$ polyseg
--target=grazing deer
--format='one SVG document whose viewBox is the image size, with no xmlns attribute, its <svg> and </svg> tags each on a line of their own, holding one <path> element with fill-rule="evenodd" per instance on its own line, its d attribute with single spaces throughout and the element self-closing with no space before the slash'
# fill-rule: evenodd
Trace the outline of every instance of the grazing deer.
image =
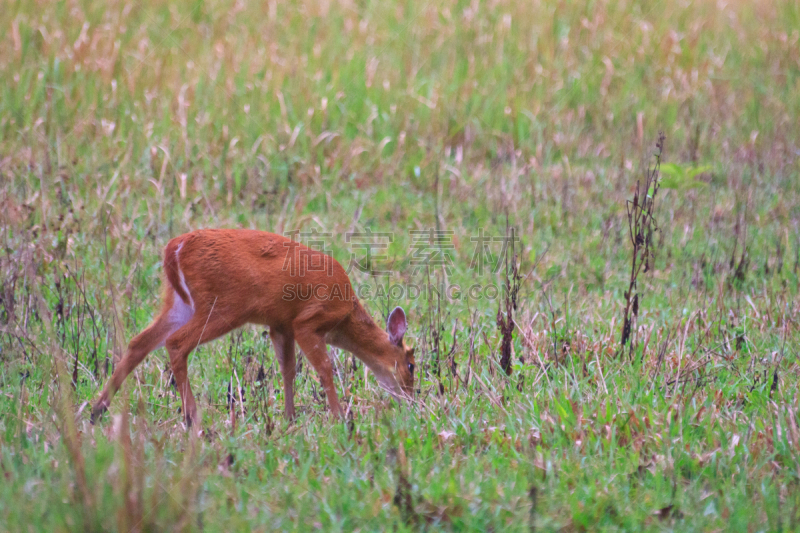
<svg viewBox="0 0 800 533">
<path fill-rule="evenodd" d="M 409 398 L 413 396 L 414 351 L 402 341 L 407 325 L 405 312 L 399 306 L 390 313 L 386 332 L 377 326 L 356 297 L 346 271 L 332 257 L 276 234 L 250 230 L 208 229 L 182 235 L 169 241 L 164 252 L 163 302 L 160 313 L 148 327 L 132 339 L 125 354 L 92 409 L 92 422 L 107 409 L 114 394 L 131 371 L 153 350 L 166 345 L 187 426 L 197 421 L 197 409 L 187 376 L 187 357 L 197 346 L 217 338 L 249 322 L 267 326 L 280 366 L 284 383 L 285 417 L 294 418 L 295 340 L 318 373 L 332 413 L 337 416 L 343 415 L 334 384 L 332 365 L 326 350 L 326 343 L 352 352 L 375 374 L 382 387 L 394 395 Z"/>
</svg>

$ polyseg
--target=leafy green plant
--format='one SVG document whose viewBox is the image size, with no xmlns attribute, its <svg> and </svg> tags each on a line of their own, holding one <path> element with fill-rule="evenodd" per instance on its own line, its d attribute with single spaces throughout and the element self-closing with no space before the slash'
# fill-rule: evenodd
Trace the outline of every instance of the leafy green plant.
<svg viewBox="0 0 800 533">
<path fill-rule="evenodd" d="M 663 175 L 659 183 L 660 187 L 667 189 L 684 190 L 707 187 L 709 183 L 695 178 L 710 171 L 712 167 L 710 165 L 696 166 L 686 166 L 676 163 L 663 163 L 660 168 Z"/>
</svg>

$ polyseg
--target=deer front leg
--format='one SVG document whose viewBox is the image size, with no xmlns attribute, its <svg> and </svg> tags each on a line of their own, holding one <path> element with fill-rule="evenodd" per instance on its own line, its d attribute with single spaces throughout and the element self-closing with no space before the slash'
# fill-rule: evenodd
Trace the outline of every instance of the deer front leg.
<svg viewBox="0 0 800 533">
<path fill-rule="evenodd" d="M 315 369 L 319 376 L 327 397 L 329 408 L 332 414 L 340 419 L 344 415 L 339 402 L 333 379 L 333 370 L 331 362 L 326 350 L 324 337 L 314 332 L 309 332 L 300 330 L 296 330 L 298 343 L 311 364 Z"/>
<path fill-rule="evenodd" d="M 296 368 L 295 341 L 292 333 L 280 332 L 271 326 L 270 331 L 270 336 L 279 362 L 284 384 L 284 398 L 285 410 L 284 415 L 286 419 L 291 421 L 295 418 L 294 395 L 294 383 L 296 375 Z"/>
</svg>

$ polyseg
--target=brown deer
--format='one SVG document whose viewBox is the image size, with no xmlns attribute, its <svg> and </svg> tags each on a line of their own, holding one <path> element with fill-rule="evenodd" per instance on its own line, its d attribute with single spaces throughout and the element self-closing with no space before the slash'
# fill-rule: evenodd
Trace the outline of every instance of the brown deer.
<svg viewBox="0 0 800 533">
<path fill-rule="evenodd" d="M 187 426 L 197 421 L 197 408 L 187 376 L 187 359 L 193 349 L 248 323 L 267 326 L 280 366 L 284 384 L 285 416 L 291 420 L 295 415 L 293 386 L 296 372 L 295 341 L 319 375 L 331 412 L 338 417 L 343 414 L 334 385 L 332 365 L 326 350 L 328 344 L 350 351 L 374 373 L 382 387 L 398 397 L 413 398 L 414 351 L 402 341 L 407 325 L 405 313 L 399 306 L 391 312 L 385 332 L 375 323 L 356 297 L 346 272 L 334 258 L 280 235 L 252 230 L 208 229 L 184 234 L 169 241 L 164 252 L 163 302 L 160 313 L 148 327 L 132 339 L 125 353 L 92 409 L 92 422 L 104 412 L 124 380 L 151 351 L 166 345 Z"/>
</svg>

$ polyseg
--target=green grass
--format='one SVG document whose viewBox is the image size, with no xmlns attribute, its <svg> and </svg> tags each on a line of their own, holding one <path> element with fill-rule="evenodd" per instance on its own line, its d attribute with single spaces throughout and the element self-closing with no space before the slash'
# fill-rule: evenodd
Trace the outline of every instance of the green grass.
<svg viewBox="0 0 800 533">
<path fill-rule="evenodd" d="M 661 3 L 609 0 L 573 5 L 562 2 L 177 2 L 150 0 L 143 2 L 6 2 L 0 13 L 0 461 L 0 529 L 12 531 L 119 530 L 520 530 L 670 530 L 780 531 L 800 528 L 800 429 L 797 422 L 800 218 L 800 6 L 791 1 Z M 356 286 L 423 285 L 428 279 L 416 270 L 414 230 L 445 230 L 449 272 L 435 268 L 431 281 L 461 286 L 461 298 L 413 298 L 406 292 L 364 299 L 378 321 L 396 304 L 407 308 L 410 343 L 417 346 L 420 394 L 412 406 L 391 401 L 348 353 L 335 353 L 336 381 L 353 421 L 329 420 L 317 378 L 303 358 L 297 386 L 298 421 L 283 422 L 280 372 L 264 329 L 249 327 L 198 349 L 190 358 L 190 377 L 202 414 L 202 437 L 184 430 L 165 352 L 157 350 L 131 375 L 101 425 L 89 425 L 88 408 L 126 344 L 158 308 L 161 251 L 169 238 L 202 226 L 327 233 L 326 249 L 344 265 L 364 255 L 344 235 L 365 230 L 393 235 L 383 262 L 393 274 L 376 278 L 355 269 L 350 276 Z M 631 259 L 626 206 L 652 157 L 659 130 L 666 134 L 664 188 L 658 192 L 655 264 L 639 280 L 640 299 L 633 357 L 617 353 Z M 519 233 L 522 287 L 515 315 L 513 375 L 501 373 L 496 319 L 500 299 L 467 297 L 469 286 L 503 286 L 502 272 L 472 268 L 476 236 L 504 236 L 507 220 Z"/>
</svg>

